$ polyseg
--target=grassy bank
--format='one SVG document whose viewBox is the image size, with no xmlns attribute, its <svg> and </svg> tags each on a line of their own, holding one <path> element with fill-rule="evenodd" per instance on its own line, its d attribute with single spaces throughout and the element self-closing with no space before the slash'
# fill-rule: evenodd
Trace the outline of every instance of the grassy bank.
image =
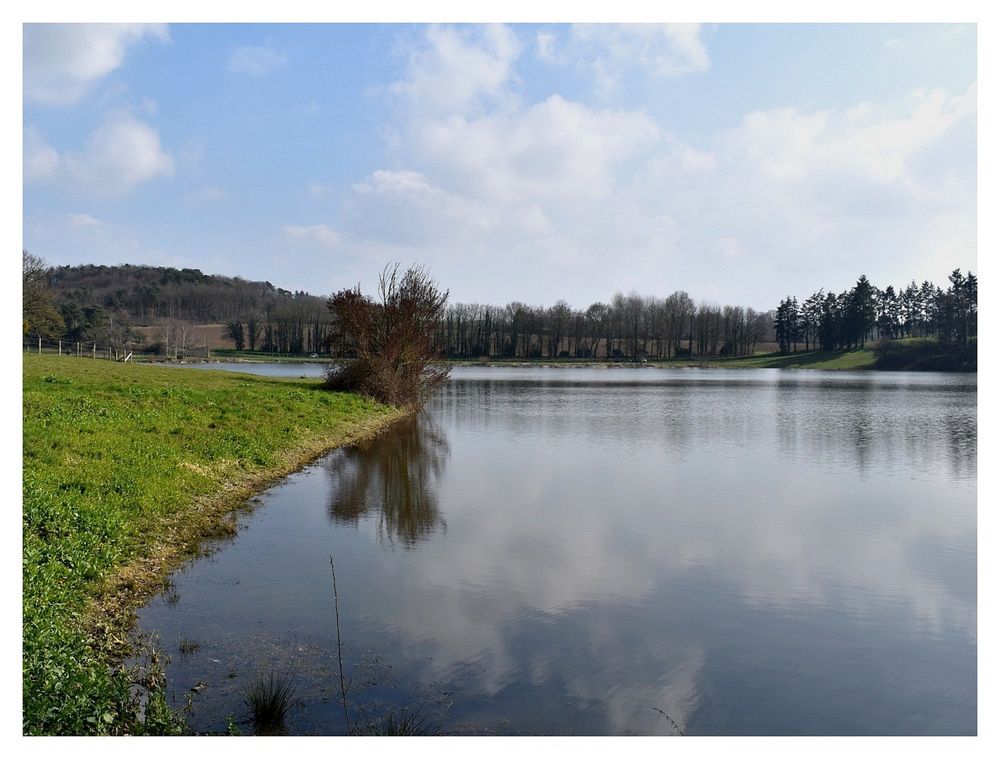
<svg viewBox="0 0 1000 759">
<path fill-rule="evenodd" d="M 867 348 L 847 351 L 803 351 L 786 354 L 776 353 L 741 357 L 713 359 L 702 361 L 679 360 L 671 363 L 675 365 L 708 366 L 735 368 L 784 368 L 834 370 L 857 370 L 873 368 L 875 358 L 873 352 Z"/>
<path fill-rule="evenodd" d="M 882 341 L 874 347 L 875 368 L 887 370 L 935 371 L 958 372 L 977 372 L 977 342 L 974 337 L 966 346 L 946 344 L 932 338 L 914 338 L 903 340 Z"/>
<path fill-rule="evenodd" d="M 125 652 L 134 609 L 164 582 L 167 573 L 195 552 L 203 537 L 223 535 L 234 528 L 231 511 L 270 480 L 294 470 L 327 449 L 370 435 L 404 413 L 352 395 L 322 391 L 317 381 L 278 379 L 28 354 L 23 363 L 23 723 L 24 733 L 62 734 L 164 732 L 175 728 L 161 697 L 152 699 L 141 722 L 127 671 L 111 665 Z"/>
</svg>

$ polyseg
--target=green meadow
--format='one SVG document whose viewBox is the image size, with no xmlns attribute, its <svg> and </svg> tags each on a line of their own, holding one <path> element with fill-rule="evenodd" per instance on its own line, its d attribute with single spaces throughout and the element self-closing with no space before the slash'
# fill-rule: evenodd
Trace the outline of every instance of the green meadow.
<svg viewBox="0 0 1000 759">
<path fill-rule="evenodd" d="M 181 728 L 165 704 L 154 651 L 137 688 L 133 686 L 138 674 L 121 663 L 134 652 L 128 638 L 134 610 L 164 584 L 168 573 L 196 553 L 203 539 L 235 532 L 234 510 L 268 482 L 298 468 L 325 450 L 365 438 L 404 414 L 400 410 L 353 395 L 322 390 L 318 380 L 281 379 L 50 356 L 25 355 L 23 363 L 23 727 L 25 734 L 124 734 L 176 732 Z"/>
</svg>

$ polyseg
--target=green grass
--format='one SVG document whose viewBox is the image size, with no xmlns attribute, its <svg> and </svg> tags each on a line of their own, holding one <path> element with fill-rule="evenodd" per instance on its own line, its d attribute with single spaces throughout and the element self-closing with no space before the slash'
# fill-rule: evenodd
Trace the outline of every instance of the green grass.
<svg viewBox="0 0 1000 759">
<path fill-rule="evenodd" d="M 135 608 L 163 585 L 168 572 L 194 553 L 203 538 L 233 533 L 232 510 L 269 481 L 297 468 L 324 450 L 370 435 L 403 412 L 356 396 L 320 390 L 320 382 L 256 377 L 225 372 L 203 372 L 64 357 L 25 355 L 23 369 L 23 731 L 28 734 L 111 734 L 172 731 L 177 728 L 155 683 L 143 720 L 130 687 L 130 674 L 114 663 L 128 651 L 127 635 Z"/>
</svg>

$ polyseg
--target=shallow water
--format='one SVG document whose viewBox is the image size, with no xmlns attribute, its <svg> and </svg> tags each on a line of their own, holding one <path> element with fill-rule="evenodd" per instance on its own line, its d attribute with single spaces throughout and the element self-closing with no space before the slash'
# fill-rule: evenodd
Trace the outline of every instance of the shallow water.
<svg viewBox="0 0 1000 759">
<path fill-rule="evenodd" d="M 950 374 L 645 368 L 460 368 L 422 414 L 362 446 L 334 452 L 264 493 L 234 539 L 175 575 L 173 588 L 140 611 L 140 629 L 160 635 L 175 705 L 198 683 L 188 721 L 195 730 L 223 732 L 229 717 L 250 733 L 241 694 L 257 672 L 291 673 L 299 696 L 286 721 L 291 733 L 343 734 L 330 558 L 335 562 L 350 718 L 362 724 L 390 712 L 418 713 L 444 732 L 483 734 L 676 734 L 672 721 L 687 734 L 967 734 L 976 732 L 976 376 Z M 200 644 L 193 654 L 177 651 L 182 637 Z M 302 376 L 302 366 L 281 365 L 284 374 Z"/>
<path fill-rule="evenodd" d="M 327 364 L 318 362 L 283 363 L 277 362 L 231 362 L 207 361 L 187 364 L 163 364 L 164 366 L 189 369 L 218 370 L 264 376 L 317 378 L 322 377 Z"/>
</svg>

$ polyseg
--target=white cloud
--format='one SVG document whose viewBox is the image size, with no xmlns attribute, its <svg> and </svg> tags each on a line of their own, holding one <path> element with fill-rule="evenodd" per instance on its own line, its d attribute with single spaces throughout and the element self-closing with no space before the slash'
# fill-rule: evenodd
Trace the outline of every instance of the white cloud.
<svg viewBox="0 0 1000 759">
<path fill-rule="evenodd" d="M 539 59 L 551 63 L 557 62 L 556 43 L 557 45 L 556 35 L 550 32 L 541 31 L 536 34 L 536 54 Z"/>
<path fill-rule="evenodd" d="M 415 126 L 411 145 L 420 164 L 429 166 L 464 193 L 495 202 L 516 202 L 539 199 L 557 203 L 608 196 L 615 187 L 617 174 L 628 161 L 656 144 L 662 135 L 655 123 L 643 114 L 634 112 L 595 110 L 555 95 L 539 103 L 512 111 L 498 111 L 477 120 L 453 119 L 432 120 Z"/>
<path fill-rule="evenodd" d="M 25 24 L 24 29 L 24 92 L 27 99 L 47 105 L 67 105 L 78 101 L 93 83 L 109 74 L 121 65 L 128 49 L 147 37 L 169 40 L 167 25 L 157 24 Z"/>
<path fill-rule="evenodd" d="M 83 213 L 73 213 L 68 215 L 69 224 L 72 228 L 79 229 L 91 228 L 101 226 L 102 222 L 89 214 Z"/>
<path fill-rule="evenodd" d="M 259 76 L 269 73 L 287 64 L 287 58 L 281 54 L 267 47 L 257 46 L 247 46 L 234 49 L 230 54 L 228 61 L 228 70 L 233 73 L 238 73 Z"/>
<path fill-rule="evenodd" d="M 548 55 L 550 60 L 572 61 L 590 69 L 600 90 L 605 93 L 612 91 L 626 72 L 638 69 L 653 77 L 667 78 L 707 71 L 711 62 L 701 39 L 701 26 L 696 24 L 577 24 L 572 26 L 564 50 L 557 54 L 549 46 Z"/>
<path fill-rule="evenodd" d="M 34 127 L 29 126 L 25 129 L 23 153 L 23 166 L 24 178 L 26 182 L 39 181 L 46 179 L 54 175 L 58 169 L 60 160 L 58 152 L 50 145 L 44 139 Z"/>
<path fill-rule="evenodd" d="M 520 45 L 514 33 L 506 26 L 493 25 L 460 30 L 452 27 L 429 27 L 421 44 L 410 51 L 407 76 L 393 85 L 391 91 L 402 99 L 412 108 L 428 114 L 465 113 L 478 110 L 508 94 L 506 87 L 512 74 L 511 67 L 520 52 Z"/>
<path fill-rule="evenodd" d="M 334 188 L 317 181 L 312 181 L 307 184 L 306 189 L 310 197 L 317 200 L 322 200 L 331 196 L 333 192 Z"/>
<path fill-rule="evenodd" d="M 345 222 L 354 236 L 404 246 L 428 244 L 454 244 L 460 240 L 469 240 L 495 227 L 499 220 L 498 212 L 487 205 L 435 186 L 418 172 L 378 170 L 363 181 L 352 186 L 353 195 L 344 210 Z"/>
<path fill-rule="evenodd" d="M 665 294 L 682 287 L 697 297 L 770 308 L 794 281 L 798 289 L 846 287 L 862 271 L 881 285 L 901 276 L 938 279 L 954 266 L 975 266 L 975 88 L 958 95 L 937 91 L 917 93 L 897 101 L 823 110 L 779 108 L 749 113 L 733 130 L 701 136 L 697 145 L 670 134 L 643 111 L 593 107 L 555 95 L 527 104 L 512 95 L 516 58 L 492 55 L 505 31 L 435 30 L 392 91 L 399 97 L 386 166 L 356 185 L 342 210 L 343 245 L 360 267 L 353 278 L 391 258 L 422 260 L 445 282 L 462 283 L 462 298 L 493 302 L 515 299 L 550 303 L 562 292 L 584 306 L 619 289 Z M 618 59 L 629 49 L 652 76 L 707 67 L 697 28 L 628 27 L 577 33 L 603 35 L 602 50 L 618 39 Z M 428 108 L 414 92 L 468 73 L 461 95 Z M 456 66 L 467 60 L 484 63 L 469 72 L 442 72 L 445 60 Z M 659 55 L 651 39 L 670 40 L 670 55 Z"/>
<path fill-rule="evenodd" d="M 901 277 L 938 279 L 954 266 L 975 267 L 975 87 L 964 93 L 925 90 L 897 100 L 818 110 L 791 106 L 750 112 L 724 133 L 704 132 L 684 141 L 643 110 L 596 106 L 546 92 L 529 101 L 517 94 L 521 44 L 506 27 L 430 27 L 404 65 L 399 81 L 389 87 L 393 118 L 385 158 L 344 190 L 316 180 L 299 186 L 308 197 L 335 203 L 325 224 L 276 224 L 288 249 L 337 252 L 339 286 L 367 279 L 388 260 L 425 262 L 457 300 L 551 302 L 558 297 L 572 298 L 577 307 L 628 289 L 663 295 L 682 287 L 696 297 L 768 308 L 786 293 L 845 287 L 862 271 L 881 286 Z M 644 26 L 586 29 L 532 36 L 533 53 L 584 66 L 601 59 L 609 76 L 671 76 L 709 66 L 699 29 Z M 104 125 L 77 152 L 56 150 L 30 127 L 25 128 L 25 178 L 99 191 L 102 185 L 127 188 L 172 171 L 172 160 L 149 125 L 119 115 L 109 122 L 146 133 L 146 151 L 109 136 L 112 125 Z M 218 188 L 201 187 L 189 199 L 216 200 Z M 153 160 L 113 159 L 121 152 L 154 155 Z"/>
<path fill-rule="evenodd" d="M 335 230 L 324 224 L 318 224 L 306 226 L 287 224 L 282 226 L 282 232 L 286 239 L 305 242 L 322 248 L 331 249 L 338 248 L 340 241 L 340 237 Z"/>
<path fill-rule="evenodd" d="M 801 280 L 800 288 L 843 287 L 863 272 L 875 281 L 886 285 L 901 277 L 939 279 L 955 265 L 974 265 L 976 188 L 975 133 L 976 92 L 974 87 L 965 93 L 919 92 L 895 102 L 881 104 L 863 103 L 849 108 L 818 111 L 782 108 L 748 114 L 739 126 L 718 140 L 716 169 L 708 174 L 707 182 L 696 184 L 684 201 L 697 224 L 709 229 L 713 224 L 739 240 L 750 255 L 744 259 L 749 284 L 768 292 L 767 275 L 754 261 L 765 261 L 773 274 Z"/>
<path fill-rule="evenodd" d="M 918 92 L 900 102 L 881 106 L 863 103 L 850 108 L 806 113 L 794 108 L 784 108 L 748 114 L 739 129 L 732 134 L 733 147 L 759 163 L 777 179 L 792 181 L 815 175 L 823 169 L 843 171 L 875 183 L 912 182 L 908 174 L 912 160 L 918 153 L 941 136 L 958 121 L 976 112 L 976 92 L 973 88 L 961 95 L 951 97 L 942 91 Z"/>
<path fill-rule="evenodd" d="M 29 130 L 25 144 L 25 181 L 57 181 L 63 186 L 95 196 L 110 197 L 124 194 L 137 185 L 161 177 L 172 176 L 174 168 L 173 158 L 161 148 L 158 131 L 127 113 L 111 113 L 103 123 L 89 135 L 82 149 L 61 154 L 48 144 L 33 130 Z"/>
</svg>

